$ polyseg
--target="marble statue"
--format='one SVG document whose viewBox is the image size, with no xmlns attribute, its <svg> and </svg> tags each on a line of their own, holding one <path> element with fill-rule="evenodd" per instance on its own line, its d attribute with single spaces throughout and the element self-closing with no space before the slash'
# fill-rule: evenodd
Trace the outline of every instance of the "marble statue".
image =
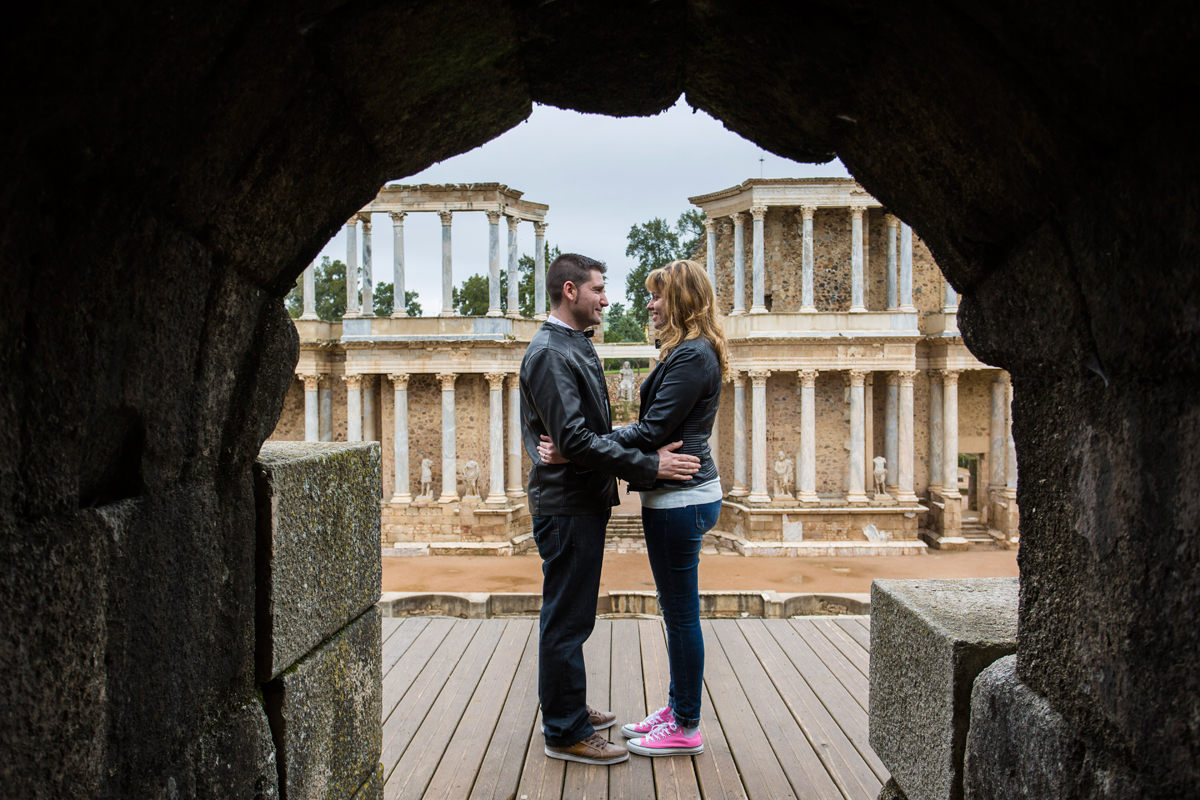
<svg viewBox="0 0 1200 800">
<path fill-rule="evenodd" d="M 776 477 L 774 498 L 792 498 L 790 488 L 794 483 L 794 468 L 793 461 L 785 455 L 784 451 L 779 451 L 774 467 Z"/>
<path fill-rule="evenodd" d="M 479 479 L 481 475 L 480 465 L 474 460 L 469 460 L 462 468 L 463 477 L 466 483 L 466 497 L 479 497 Z"/>
<path fill-rule="evenodd" d="M 873 472 L 875 498 L 879 499 L 891 497 L 887 494 L 886 487 L 886 458 L 882 456 L 876 456 L 873 460 L 874 467 Z"/>
<path fill-rule="evenodd" d="M 635 400 L 636 389 L 634 372 L 629 361 L 624 361 L 621 369 L 619 373 L 620 379 L 617 393 L 619 401 L 631 402 Z"/>
<path fill-rule="evenodd" d="M 432 460 L 428 459 L 423 459 L 421 465 L 421 490 L 420 495 L 423 497 L 432 497 L 432 473 L 431 469 L 433 464 Z"/>
</svg>

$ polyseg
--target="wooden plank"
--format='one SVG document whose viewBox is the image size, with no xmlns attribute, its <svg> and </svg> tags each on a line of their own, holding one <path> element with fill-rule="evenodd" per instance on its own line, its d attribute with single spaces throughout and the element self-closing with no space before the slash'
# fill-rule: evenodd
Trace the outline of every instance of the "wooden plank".
<svg viewBox="0 0 1200 800">
<path fill-rule="evenodd" d="M 535 619 L 515 676 L 471 792 L 471 800 L 488 800 L 517 797 L 517 791 L 535 723 L 540 721 L 538 713 L 537 661 L 539 640 L 538 624 Z"/>
<path fill-rule="evenodd" d="M 514 681 L 514 677 L 534 628 L 531 620 L 513 619 L 508 621 L 496 649 L 472 695 L 425 791 L 425 796 L 440 798 L 466 798 L 470 793 Z M 430 713 L 430 717 L 439 712 L 440 699 Z"/>
<path fill-rule="evenodd" d="M 814 628 L 823 634 L 861 674 L 865 678 L 869 678 L 869 654 L 865 648 L 832 620 L 813 620 Z"/>
<path fill-rule="evenodd" d="M 765 620 L 761 623 L 777 642 L 817 697 L 863 758 L 882 781 L 886 781 L 888 773 L 870 747 L 868 740 L 868 718 L 865 710 L 789 621 L 785 620 Z"/>
<path fill-rule="evenodd" d="M 562 792 L 566 762 L 562 760 L 548 757 L 545 753 L 545 743 L 541 728 L 543 723 L 542 716 L 539 709 L 530 737 L 518 789 L 514 796 L 540 800 L 560 800 L 563 796 Z"/>
<path fill-rule="evenodd" d="M 865 651 L 869 651 L 870 646 L 869 639 L 869 632 L 861 623 L 859 619 L 844 619 L 833 618 L 832 622 L 840 628 L 845 634 L 849 636 Z"/>
<path fill-rule="evenodd" d="M 437 619 L 429 622 L 403 655 L 387 673 L 383 680 L 382 691 L 383 699 L 382 703 L 385 737 L 391 715 L 416 678 L 436 652 L 455 625 L 454 620 L 444 619 Z"/>
<path fill-rule="evenodd" d="M 861 616 L 855 618 L 860 625 L 867 631 L 868 637 L 868 651 L 869 649 L 869 637 L 871 629 L 871 620 L 870 616 Z"/>
<path fill-rule="evenodd" d="M 842 800 L 841 792 L 789 710 L 747 641 L 736 620 L 718 620 L 711 623 L 728 660 L 737 666 L 737 676 L 756 717 L 779 763 L 797 796 L 822 800 Z"/>
<path fill-rule="evenodd" d="M 395 631 L 399 629 L 404 621 L 403 619 L 388 617 L 381 617 L 381 639 L 384 644 Z"/>
<path fill-rule="evenodd" d="M 817 628 L 810 620 L 791 620 L 792 626 L 816 654 L 834 676 L 846 689 L 865 712 L 868 708 L 869 681 Z"/>
<path fill-rule="evenodd" d="M 446 676 L 450 674 L 473 638 L 482 626 L 482 620 L 460 620 L 452 622 L 452 628 L 417 676 L 384 724 L 381 760 L 384 766 L 386 780 L 395 768 L 445 685 Z"/>
<path fill-rule="evenodd" d="M 704 800 L 746 800 L 747 795 L 740 779 L 735 761 L 719 721 L 715 715 L 707 687 L 702 687 L 702 707 L 701 728 L 705 751 L 694 759 L 699 787 Z"/>
<path fill-rule="evenodd" d="M 748 797 L 752 800 L 782 800 L 796 796 L 765 735 L 710 620 L 702 620 L 701 625 L 705 640 L 706 658 L 706 682 L 714 711 L 728 742 Z"/>
<path fill-rule="evenodd" d="M 659 708 L 666 704 L 670 685 L 670 674 L 664 624 L 656 620 L 641 620 L 639 628 L 647 712 L 652 708 Z M 692 756 L 650 758 L 658 800 L 698 800 L 700 793 Z M 631 754 L 631 759 L 641 759 L 635 754 Z"/>
<path fill-rule="evenodd" d="M 843 795 L 850 800 L 873 800 L 878 794 L 882 781 L 842 730 L 760 620 L 746 620 L 739 623 L 739 627 L 785 704 Z"/>
<path fill-rule="evenodd" d="M 610 693 L 612 709 L 617 715 L 617 726 L 633 721 L 640 721 L 647 716 L 638 621 L 629 619 L 612 621 L 612 652 Z M 655 799 L 653 770 L 649 759 L 632 756 L 628 762 L 609 768 L 609 797 L 613 800 Z M 614 740 L 625 741 L 618 731 L 614 731 Z"/>
<path fill-rule="evenodd" d="M 595 708 L 603 710 L 608 709 L 610 704 L 611 638 L 611 622 L 607 620 L 596 620 L 593 632 L 584 646 L 584 653 L 587 670 L 587 701 Z M 563 794 L 565 798 L 579 798 L 588 800 L 607 797 L 609 767 L 567 762 L 565 772 Z M 622 722 L 618 721 L 613 727 L 599 732 L 611 740 L 615 730 L 618 740 L 623 740 L 619 733 L 619 726 Z"/>
<path fill-rule="evenodd" d="M 423 618 L 413 618 L 404 621 L 403 625 L 398 627 L 394 633 L 384 644 L 382 655 L 382 670 L 385 678 L 399 660 L 408 650 L 428 625 L 431 620 Z"/>
</svg>

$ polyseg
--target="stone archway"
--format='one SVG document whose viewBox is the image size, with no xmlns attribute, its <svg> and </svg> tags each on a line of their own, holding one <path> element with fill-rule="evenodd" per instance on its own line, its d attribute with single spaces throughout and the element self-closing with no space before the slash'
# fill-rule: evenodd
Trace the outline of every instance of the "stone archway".
<svg viewBox="0 0 1200 800">
<path fill-rule="evenodd" d="M 224 795 L 229 781 L 255 770 L 237 710 L 253 699 L 253 512 L 249 464 L 277 418 L 297 343 L 279 300 L 320 245 L 385 182 L 482 143 L 523 120 L 534 101 L 613 115 L 656 113 L 681 94 L 743 135 L 788 158 L 824 160 L 837 153 L 868 190 L 915 224 L 962 295 L 961 328 L 976 354 L 1008 369 L 1021 389 L 1014 428 L 1022 465 L 1023 534 L 1020 675 L 1080 732 L 1090 764 L 1070 796 L 1181 795 L 1200 779 L 1197 495 L 1198 237 L 1195 8 L 1158 4 L 1063 7 L 895 3 L 880 8 L 843 3 L 620 2 L 558 2 L 275 5 L 129 2 L 23 11 L 6 32 L 5 75 L 11 90 L 4 129 L 0 292 L 11 304 L 0 325 L 0 495 L 4 781 L 23 796 Z"/>
</svg>

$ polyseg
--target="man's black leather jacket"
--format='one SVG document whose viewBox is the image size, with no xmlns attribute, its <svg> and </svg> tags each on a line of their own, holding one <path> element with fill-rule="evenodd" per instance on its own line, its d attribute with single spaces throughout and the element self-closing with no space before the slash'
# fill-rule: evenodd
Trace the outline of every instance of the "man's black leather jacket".
<svg viewBox="0 0 1200 800">
<path fill-rule="evenodd" d="M 637 490 L 668 488 L 686 488 L 707 483 L 719 476 L 710 451 L 709 440 L 720 403 L 722 379 L 719 361 L 713 348 L 703 337 L 682 342 L 672 350 L 666 360 L 657 366 L 641 385 L 639 423 L 616 430 L 607 438 L 622 445 L 646 451 L 654 451 L 670 442 L 682 441 L 683 445 L 674 452 L 697 456 L 700 460 L 700 470 L 688 480 L 656 480 L 648 485 L 633 481 L 630 488 Z"/>
<path fill-rule="evenodd" d="M 522 440 L 526 451 L 533 462 L 527 482 L 531 513 L 538 516 L 575 515 L 602 513 L 619 503 L 614 475 L 635 484 L 652 484 L 658 472 L 657 448 L 646 453 L 603 437 L 612 431 L 607 388 L 601 364 L 587 334 L 547 321 L 534 336 L 523 358 L 520 374 Z M 542 433 L 550 437 L 561 454 L 572 463 L 556 465 L 542 465 L 537 449 Z"/>
</svg>

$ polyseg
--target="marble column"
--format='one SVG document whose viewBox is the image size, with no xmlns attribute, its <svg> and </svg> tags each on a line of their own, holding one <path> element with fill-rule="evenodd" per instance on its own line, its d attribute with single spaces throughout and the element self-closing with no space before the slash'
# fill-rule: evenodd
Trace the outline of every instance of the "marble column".
<svg viewBox="0 0 1200 800">
<path fill-rule="evenodd" d="M 407 316 L 407 310 L 405 280 L 405 265 L 404 222 L 407 212 L 389 212 L 393 226 L 393 308 L 391 316 L 397 318 Z"/>
<path fill-rule="evenodd" d="M 373 272 L 372 249 L 372 226 L 370 214 L 364 214 L 359 216 L 362 223 L 363 245 L 362 304 L 361 317 L 374 317 L 373 304 Z"/>
<path fill-rule="evenodd" d="M 376 383 L 375 376 L 371 374 L 363 374 L 361 385 L 362 411 L 362 440 L 368 442 L 379 440 L 376 428 L 376 415 L 375 392 Z"/>
<path fill-rule="evenodd" d="M 521 219 L 511 216 L 508 219 L 508 242 L 507 257 L 508 287 L 507 310 L 506 316 L 513 319 L 520 319 L 519 298 L 518 249 L 518 227 Z"/>
<path fill-rule="evenodd" d="M 946 370 L 943 375 L 943 432 L 944 436 L 943 451 L 943 496 L 952 497 L 960 496 L 958 486 L 958 386 L 959 370 Z"/>
<path fill-rule="evenodd" d="M 716 224 L 715 220 L 705 218 L 704 223 L 706 231 L 706 265 L 707 273 L 715 295 L 716 289 Z"/>
<path fill-rule="evenodd" d="M 896 310 L 899 304 L 898 287 L 898 254 L 899 222 L 898 218 L 891 214 L 885 215 L 887 257 L 886 280 L 887 310 Z"/>
<path fill-rule="evenodd" d="M 486 378 L 490 387 L 489 464 L 489 490 L 485 503 L 503 505 L 506 501 L 504 482 L 504 443 L 503 394 L 505 373 L 487 373 Z"/>
<path fill-rule="evenodd" d="M 442 309 L 439 316 L 446 317 L 451 317 L 456 315 L 453 305 L 452 235 L 451 229 L 453 212 L 449 211 L 439 211 L 438 214 L 441 220 L 442 228 Z"/>
<path fill-rule="evenodd" d="M 814 233 L 813 229 L 816 206 L 801 206 L 802 218 L 802 285 L 801 312 L 815 312 L 814 293 Z"/>
<path fill-rule="evenodd" d="M 956 314 L 958 309 L 958 294 L 948 280 L 944 280 L 944 298 L 943 313 L 948 314 Z"/>
<path fill-rule="evenodd" d="M 888 372 L 887 377 L 887 392 L 885 402 L 885 432 L 884 455 L 886 462 L 886 484 L 891 494 L 898 485 L 899 435 L 899 374 L 895 372 Z"/>
<path fill-rule="evenodd" d="M 545 262 L 545 232 L 548 224 L 544 222 L 534 222 L 535 246 L 534 289 L 535 295 L 533 304 L 534 318 L 538 320 L 543 320 L 547 319 L 546 295 L 545 274 L 547 266 Z"/>
<path fill-rule="evenodd" d="M 765 302 L 765 234 L 764 230 L 767 207 L 763 206 L 754 206 L 749 209 L 753 220 L 752 266 L 753 280 L 753 303 L 749 314 L 767 313 Z"/>
<path fill-rule="evenodd" d="M 805 369 L 798 372 L 801 385 L 801 449 L 798 467 L 799 481 L 797 500 L 809 503 L 817 503 L 819 499 L 816 493 L 815 387 L 818 371 L 814 369 Z"/>
<path fill-rule="evenodd" d="M 392 503 L 412 503 L 412 497 L 410 490 L 409 437 L 407 388 L 409 375 L 405 373 L 394 373 L 389 376 L 393 383 L 394 393 L 394 489 Z"/>
<path fill-rule="evenodd" d="M 768 503 L 772 500 L 767 492 L 767 449 L 766 442 L 767 420 L 766 386 L 770 371 L 766 370 L 749 370 L 747 374 L 752 382 L 752 481 L 751 492 L 747 499 L 751 503 Z"/>
<path fill-rule="evenodd" d="M 357 215 L 349 220 L 345 225 L 347 240 L 346 271 L 346 305 L 344 318 L 356 318 L 360 316 L 359 297 L 357 228 Z"/>
<path fill-rule="evenodd" d="M 849 371 L 850 395 L 850 442 L 849 465 L 849 490 L 847 498 L 848 503 L 864 503 L 869 500 L 865 492 L 865 416 L 864 387 L 866 371 L 855 369 Z"/>
<path fill-rule="evenodd" d="M 439 373 L 437 377 L 441 381 L 442 395 L 442 490 L 438 503 L 458 502 L 459 498 L 457 491 L 456 428 L 455 413 L 455 383 L 458 373 Z"/>
<path fill-rule="evenodd" d="M 509 407 L 507 424 L 508 436 L 508 451 L 507 484 L 506 495 L 511 498 L 519 498 L 525 496 L 522 480 L 520 413 L 519 374 L 513 373 L 508 376 L 507 382 Z"/>
<path fill-rule="evenodd" d="M 898 417 L 898 483 L 896 497 L 897 501 L 903 503 L 913 503 L 918 500 L 914 492 L 914 461 L 915 457 L 914 438 L 914 381 L 918 373 L 914 370 L 902 370 L 897 373 L 899 378 Z"/>
<path fill-rule="evenodd" d="M 913 301 L 913 255 L 912 230 L 909 225 L 900 222 L 899 282 L 899 310 L 905 312 L 912 312 L 916 311 Z"/>
<path fill-rule="evenodd" d="M 930 411 L 929 476 L 928 480 L 931 499 L 936 494 L 941 492 L 944 472 L 943 457 L 944 434 L 943 429 L 943 396 L 942 369 L 930 369 L 928 373 L 930 384 Z"/>
<path fill-rule="evenodd" d="M 1006 426 L 1007 436 L 1005 484 L 1005 496 L 1010 499 L 1015 500 L 1017 496 L 1018 480 L 1018 472 L 1017 457 L 1012 430 L 1013 421 L 1012 416 L 1012 407 L 1014 388 L 1010 378 L 1007 384 L 1007 400 L 1008 410 Z"/>
<path fill-rule="evenodd" d="M 315 374 L 301 374 L 300 377 L 304 385 L 305 407 L 305 441 L 314 442 L 319 440 L 319 415 L 318 400 L 319 376 Z"/>
<path fill-rule="evenodd" d="M 489 306 L 486 316 L 491 317 L 497 317 L 502 316 L 500 282 L 500 220 L 501 214 L 499 210 L 486 210 L 486 214 L 489 222 L 489 247 L 488 251 L 489 277 Z"/>
<path fill-rule="evenodd" d="M 314 260 L 305 270 L 303 274 L 302 292 L 303 304 L 303 312 L 299 319 L 304 320 L 315 320 L 319 319 L 316 309 L 315 288 L 315 275 L 316 261 Z"/>
<path fill-rule="evenodd" d="M 866 208 L 863 213 L 862 228 L 863 272 L 863 304 L 865 308 L 870 308 L 870 301 L 871 283 L 869 279 L 870 273 L 869 265 L 870 253 L 869 238 L 870 240 L 870 227 L 869 223 L 870 209 Z M 869 384 L 867 388 L 868 394 L 871 390 Z M 867 485 L 871 485 L 870 481 Z"/>
<path fill-rule="evenodd" d="M 734 483 L 729 496 L 741 497 L 748 495 L 747 480 L 747 444 L 746 421 L 745 388 L 743 377 L 741 371 L 734 371 L 732 380 L 734 392 Z"/>
<path fill-rule="evenodd" d="M 346 384 L 347 394 L 347 442 L 359 442 L 363 441 L 362 432 L 362 414 L 361 393 L 362 375 L 346 375 L 342 377 Z"/>
<path fill-rule="evenodd" d="M 863 218 L 865 207 L 859 206 L 852 206 L 850 210 L 852 217 L 851 235 L 852 239 L 851 264 L 851 306 L 850 311 L 854 313 L 865 312 L 864 283 L 863 230 Z"/>
<path fill-rule="evenodd" d="M 735 213 L 730 215 L 733 225 L 734 242 L 733 247 L 733 286 L 734 294 L 733 305 L 730 316 L 745 314 L 745 292 L 744 213 Z"/>
<path fill-rule="evenodd" d="M 990 447 L 988 457 L 990 466 L 989 483 L 989 490 L 1003 489 L 1006 483 L 1005 475 L 1007 440 L 1006 414 L 1007 410 L 1007 374 L 1001 371 L 991 385 Z"/>
<path fill-rule="evenodd" d="M 329 378 L 326 378 L 318 390 L 319 394 L 319 440 L 323 442 L 333 441 L 332 406 L 332 389 Z"/>
</svg>

